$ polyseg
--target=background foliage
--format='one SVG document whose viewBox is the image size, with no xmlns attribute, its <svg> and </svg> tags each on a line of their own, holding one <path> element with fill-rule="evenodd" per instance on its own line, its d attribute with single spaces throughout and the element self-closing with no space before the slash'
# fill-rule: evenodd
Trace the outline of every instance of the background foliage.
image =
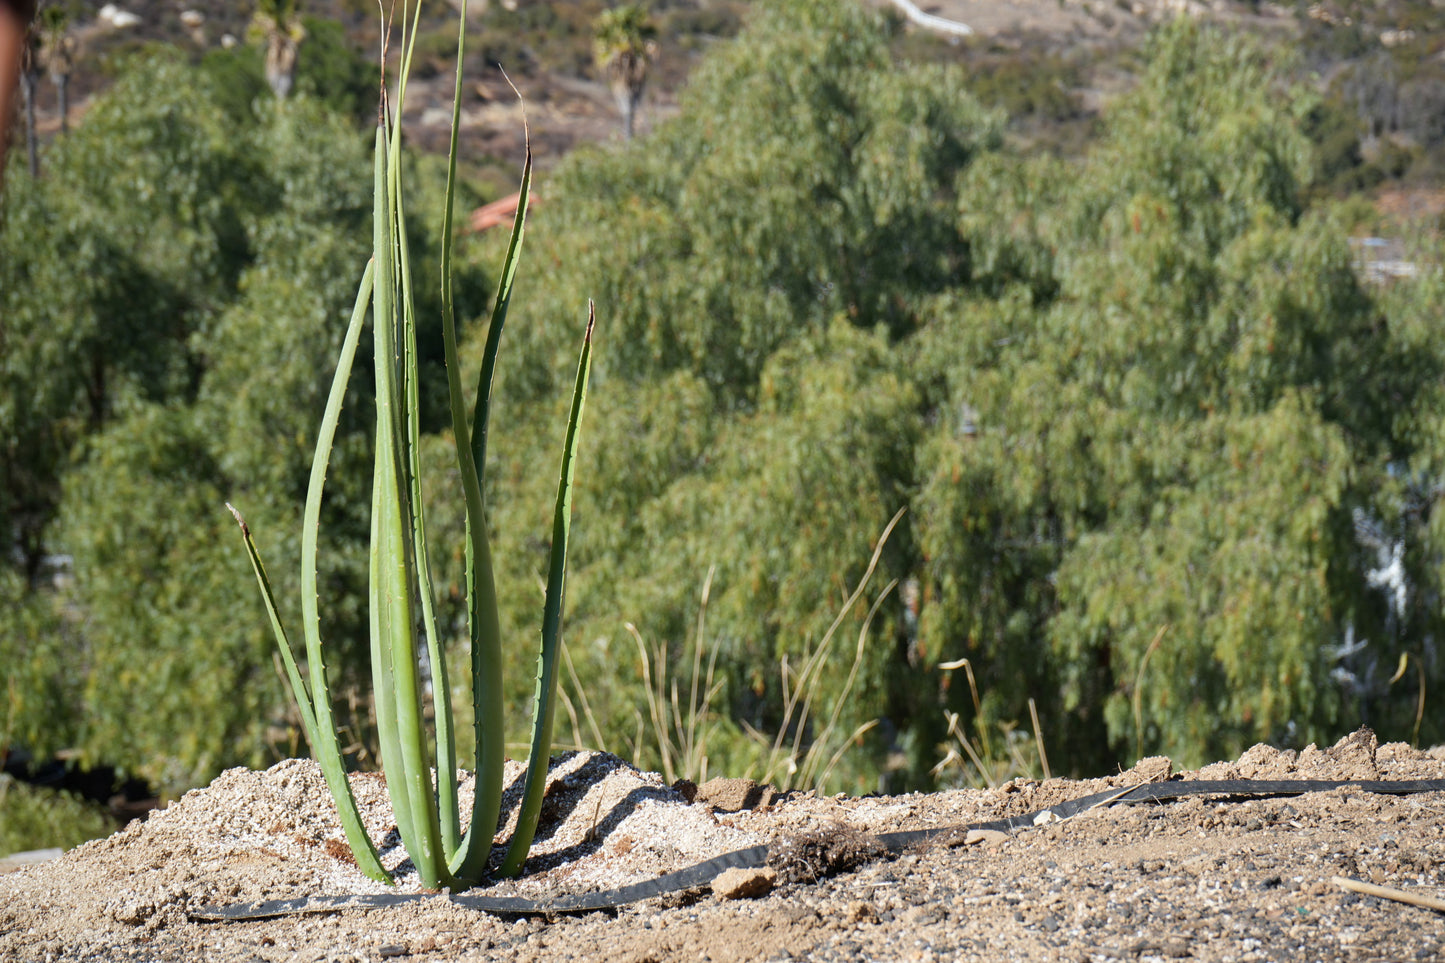
<svg viewBox="0 0 1445 963">
<path fill-rule="evenodd" d="M 658 766 L 630 622 L 689 692 L 695 644 L 716 661 L 709 768 L 739 774 L 762 760 L 760 733 L 788 725 L 789 680 L 844 607 L 890 517 L 907 508 L 811 693 L 814 721 L 838 712 L 843 731 L 879 719 L 832 773 L 834 789 L 928 786 L 947 739 L 945 709 L 985 734 L 1023 722 L 1034 697 L 1054 771 L 1098 772 L 1143 750 L 1198 764 L 1260 740 L 1303 745 L 1368 722 L 1389 739 L 1412 737 L 1418 681 L 1388 682 L 1406 652 L 1436 688 L 1444 527 L 1434 511 L 1445 461 L 1442 354 L 1432 330 L 1443 283 L 1437 242 L 1416 238 L 1417 275 L 1380 289 L 1357 277 L 1343 215 L 1320 187 L 1326 148 L 1341 136 L 1337 102 L 1298 84 L 1299 64 L 1252 41 L 1184 21 L 1153 36 L 1136 89 L 1111 103 L 1081 156 L 1062 158 L 1012 148 L 992 75 L 894 58 L 895 21 L 827 0 L 785 0 L 760 11 L 693 76 L 678 117 L 624 149 L 579 150 L 544 179 L 499 374 L 489 497 L 511 651 L 509 713 L 518 733 L 528 710 L 531 653 L 565 384 L 589 296 L 600 312 L 590 417 L 580 460 L 567 635 L 581 738 Z M 176 792 L 232 765 L 296 751 L 294 730 L 223 500 L 241 505 L 259 533 L 294 533 L 321 400 L 363 259 L 365 161 L 352 68 L 338 62 L 283 104 L 235 96 L 240 59 L 200 69 L 156 55 L 134 60 L 77 131 L 51 146 L 38 182 L 11 168 L 0 232 L 0 515 L 14 538 L 0 573 L 0 664 L 7 666 L 0 743 L 115 763 Z M 322 589 L 343 678 L 359 670 L 369 411 L 359 382 L 333 456 Z M 461 527 L 437 394 L 424 411 L 437 566 L 447 624 L 460 626 Z M 481 318 L 493 240 L 464 247 L 463 317 Z M 854 640 L 877 602 L 856 683 L 847 689 Z M 298 545 L 263 546 L 284 573 Z M 981 697 L 978 709 L 958 667 L 967 658 Z M 485 329 L 471 323 L 464 352 L 479 354 Z M 411 204 L 427 230 L 434 192 Z M 1427 715 L 1420 739 L 1445 736 Z"/>
</svg>

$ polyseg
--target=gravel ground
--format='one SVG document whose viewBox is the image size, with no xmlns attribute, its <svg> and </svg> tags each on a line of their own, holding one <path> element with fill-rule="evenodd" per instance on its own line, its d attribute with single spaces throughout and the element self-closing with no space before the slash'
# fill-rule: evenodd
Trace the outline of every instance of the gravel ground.
<svg viewBox="0 0 1445 963">
<path fill-rule="evenodd" d="M 358 961 L 384 960 L 941 960 L 1419 960 L 1445 958 L 1445 927 L 1438 912 L 1344 890 L 1332 878 L 1345 875 L 1436 898 L 1445 894 L 1445 793 L 1388 798 L 1346 788 L 1291 798 L 1209 799 L 1098 808 L 1062 822 L 871 861 L 815 883 L 785 883 L 752 899 L 699 890 L 571 918 L 503 918 L 463 909 L 438 898 L 399 907 L 233 923 L 197 923 L 187 913 L 216 902 L 385 891 L 350 865 L 319 773 L 311 762 L 291 760 L 261 773 L 235 769 L 122 833 L 0 877 L 0 960 Z M 998 819 L 1104 789 L 1171 777 L 1168 760 L 1156 758 L 1109 779 L 1012 783 L 998 789 L 863 799 L 796 793 L 778 796 L 738 780 L 718 780 L 700 787 L 692 803 L 655 774 L 639 773 L 607 754 L 581 752 L 556 759 L 544 824 L 527 877 L 491 892 L 532 896 L 603 889 L 656 876 L 734 849 L 842 826 L 871 833 Z M 1400 744 L 1381 746 L 1363 729 L 1332 748 L 1285 752 L 1258 745 L 1235 761 L 1172 777 L 1190 779 L 1445 779 L 1445 748 L 1420 752 Z M 383 787 L 375 777 L 357 776 L 354 783 L 368 823 L 400 876 L 398 890 L 419 892 L 395 838 Z"/>
</svg>

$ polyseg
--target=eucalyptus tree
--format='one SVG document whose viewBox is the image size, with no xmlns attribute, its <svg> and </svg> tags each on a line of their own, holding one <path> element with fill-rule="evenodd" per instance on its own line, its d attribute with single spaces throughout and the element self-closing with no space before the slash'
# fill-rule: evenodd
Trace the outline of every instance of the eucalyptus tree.
<svg viewBox="0 0 1445 963">
<path fill-rule="evenodd" d="M 923 537 L 932 591 L 922 631 L 943 658 L 974 658 L 996 700 L 995 719 L 1008 719 L 1027 695 L 1061 695 L 1059 736 L 1073 752 L 1110 744 L 1094 766 L 1144 749 L 1193 763 L 1228 757 L 1255 741 L 1324 742 L 1369 714 L 1381 724 L 1400 715 L 1362 705 L 1341 682 L 1346 643 L 1364 638 L 1390 667 L 1403 642 L 1390 633 L 1387 599 L 1370 581 L 1376 561 L 1355 536 L 1358 517 L 1395 517 L 1391 464 L 1411 450 L 1394 425 L 1430 380 L 1418 359 L 1408 364 L 1381 324 L 1380 309 L 1355 276 L 1341 223 L 1304 205 L 1314 160 L 1300 129 L 1315 95 L 1292 84 L 1279 57 L 1248 40 L 1186 21 L 1154 36 L 1140 87 L 1110 108 L 1105 137 L 1072 178 L 1048 162 L 974 172 L 981 180 L 963 186 L 969 231 L 1007 276 L 998 303 L 954 299 L 926 334 L 920 355 L 949 387 L 921 461 Z"/>
<path fill-rule="evenodd" d="M 11 176 L 0 234 L 0 314 L 5 320 L 0 367 L 0 524 L 17 538 L 21 565 L 6 544 L 0 655 L 25 683 L 26 698 L 8 703 L 0 728 L 29 743 L 63 699 L 67 744 L 59 747 L 148 777 L 169 791 L 180 791 L 224 766 L 293 751 L 281 685 L 270 668 L 272 642 L 261 627 L 232 616 L 254 606 L 248 566 L 223 503 L 243 496 L 256 522 L 285 527 L 299 499 L 341 320 L 354 296 L 351 277 L 364 256 L 368 166 L 363 139 L 348 122 L 308 97 L 227 117 L 210 76 L 173 57 L 132 60 L 72 134 L 51 147 L 44 180 Z M 353 659 L 365 568 L 365 493 L 334 485 L 326 516 L 335 550 L 321 579 L 333 594 L 343 687 Z M 340 469 L 367 455 L 363 404 L 349 404 L 333 463 Z M 73 584 L 54 592 L 44 560 L 60 553 L 73 559 Z M 298 546 L 281 545 L 283 562 Z"/>
<path fill-rule="evenodd" d="M 839 775 L 851 789 L 875 788 L 878 763 L 903 753 L 918 784 L 938 757 L 945 708 L 973 712 L 966 687 L 946 665 L 967 657 L 980 687 L 984 728 L 1021 720 L 1036 698 L 1052 755 L 1096 772 L 1143 749 L 1198 762 L 1260 739 L 1325 741 L 1364 718 L 1390 738 L 1409 738 L 1420 684 L 1437 687 L 1445 514 L 1434 510 L 1445 466 L 1445 361 L 1434 333 L 1443 275 L 1431 269 L 1383 294 L 1360 287 L 1338 219 L 1307 204 L 1313 160 L 1300 128 L 1315 104 L 1265 48 L 1194 23 L 1172 24 L 1151 41 L 1140 87 L 1109 107 L 1102 139 L 1082 161 L 1015 157 L 1001 148 L 1001 119 L 977 106 L 958 71 L 892 62 L 886 18 L 834 0 L 783 0 L 760 11 L 738 42 L 718 45 L 646 151 L 578 151 L 547 179 L 508 333 L 516 352 L 498 369 L 494 420 L 516 428 L 489 440 L 489 506 L 501 582 L 539 585 L 548 545 L 526 536 L 549 516 L 555 491 L 536 467 L 560 444 L 555 396 L 576 362 L 563 318 L 589 293 L 599 302 L 594 432 L 581 448 L 570 583 L 569 650 L 608 748 L 635 740 L 638 675 L 627 621 L 678 665 L 689 638 L 715 647 L 720 675 L 717 763 L 739 772 L 756 756 L 743 724 L 766 728 L 787 718 L 780 662 L 795 669 L 845 603 L 893 512 L 910 509 L 885 546 L 877 582 L 843 618 L 851 642 L 868 625 L 855 688 L 838 652 L 813 697 L 849 724 L 885 720 Z M 227 763 L 260 759 L 293 728 L 251 611 L 249 576 L 219 503 L 238 489 L 259 528 L 290 531 L 356 261 L 360 140 L 308 98 L 222 120 L 215 86 L 174 62 L 135 64 L 51 155 L 44 182 L 17 177 L 0 232 L 0 521 L 21 535 L 25 564 L 0 572 L 0 656 L 28 693 L 0 714 L 0 738 L 39 739 L 62 703 L 68 740 L 180 787 Z M 348 664 L 363 631 L 367 492 L 340 484 L 329 489 L 325 583 Z M 54 546 L 74 554 L 76 587 L 64 610 L 40 604 L 31 584 Z M 365 402 L 347 402 L 333 460 L 338 480 L 368 457 Z M 439 551 L 444 625 L 464 626 L 464 555 Z M 439 417 L 422 424 L 432 484 L 456 483 L 451 445 Z M 502 601 L 504 634 L 531 634 L 536 600 L 523 592 Z M 73 648 L 95 675 L 73 685 L 44 669 Z M 461 541 L 464 524 L 444 499 L 431 515 Z M 481 353 L 487 327 L 467 327 L 463 356 Z M 882 591 L 891 579 L 918 584 L 908 603 Z M 517 682 L 507 704 L 520 714 L 532 691 Z M 457 300 L 468 317 L 484 306 L 475 289 Z M 155 671 L 135 678 L 141 651 Z M 274 547 L 283 566 L 300 547 Z"/>
<path fill-rule="evenodd" d="M 521 352 L 498 375 L 499 419 L 536 424 L 536 455 L 528 432 L 497 443 L 494 509 L 502 562 L 524 580 L 541 561 L 538 546 L 518 541 L 549 497 L 523 470 L 553 439 L 542 419 L 572 350 L 547 319 L 580 290 L 596 295 L 602 332 L 594 367 L 596 432 L 582 445 L 578 516 L 605 520 L 578 526 L 569 577 L 573 653 L 604 733 L 635 735 L 634 649 L 625 622 L 676 656 L 697 625 L 700 587 L 715 565 L 705 628 L 730 681 L 719 702 L 734 723 L 770 728 L 785 716 L 780 660 L 795 668 L 842 608 L 884 527 L 908 498 L 918 420 L 917 392 L 893 347 L 921 325 L 923 306 L 971 272 L 968 245 L 958 229 L 953 192 L 959 172 L 1000 145 L 1002 121 L 969 97 L 961 71 L 895 63 L 887 50 L 891 20 L 859 6 L 822 0 L 789 0 L 762 8 L 739 40 L 715 47 L 683 96 L 681 116 L 658 126 L 644 151 L 580 152 L 544 185 L 550 202 L 530 223 L 528 242 L 543 248 L 508 332 Z M 903 606 L 890 594 L 874 621 L 856 696 L 839 710 L 853 725 L 886 714 L 904 730 L 919 706 L 896 647 Z M 892 578 L 908 575 L 915 544 L 907 515 L 891 537 L 862 611 L 847 611 L 836 659 L 849 661 L 869 606 Z M 831 662 L 818 706 L 837 706 L 849 662 Z M 864 752 L 850 763 L 849 786 L 876 788 L 875 756 Z M 718 749 L 744 769 L 752 746 L 742 741 Z M 525 610 L 519 608 L 514 631 L 525 631 Z"/>
</svg>

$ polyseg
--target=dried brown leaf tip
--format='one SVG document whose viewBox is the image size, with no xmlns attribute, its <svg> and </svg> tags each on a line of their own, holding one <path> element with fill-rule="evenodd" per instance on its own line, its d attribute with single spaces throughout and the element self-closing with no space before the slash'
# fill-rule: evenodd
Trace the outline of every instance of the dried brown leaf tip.
<svg viewBox="0 0 1445 963">
<path fill-rule="evenodd" d="M 244 535 L 249 538 L 250 532 L 247 524 L 240 512 L 228 502 L 224 505 L 230 512 L 242 530 Z"/>
</svg>

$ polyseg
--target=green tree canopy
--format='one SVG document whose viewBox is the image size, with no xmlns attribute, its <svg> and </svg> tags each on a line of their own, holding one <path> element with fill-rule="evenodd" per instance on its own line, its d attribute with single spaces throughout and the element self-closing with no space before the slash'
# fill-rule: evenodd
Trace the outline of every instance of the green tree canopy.
<svg viewBox="0 0 1445 963">
<path fill-rule="evenodd" d="M 1033 210 L 1004 216 L 1005 223 L 1032 225 L 990 245 L 1033 271 L 1045 247 L 1057 286 L 1044 311 L 1033 309 L 1039 284 L 1017 283 L 1002 312 L 977 303 L 939 318 L 919 357 L 941 361 L 946 417 L 929 443 L 921 509 L 936 603 L 925 616 L 926 631 L 944 658 L 970 655 L 988 667 L 989 684 L 1016 713 L 1020 686 L 1063 689 L 1065 707 L 1093 724 L 1074 731 L 1128 752 L 1138 736 L 1130 708 L 1137 685 L 1143 687 L 1144 745 L 1195 762 L 1228 755 L 1259 739 L 1325 739 L 1347 719 L 1331 653 L 1350 632 L 1388 645 L 1379 594 L 1367 591 L 1369 561 L 1354 537 L 1355 513 L 1377 514 L 1394 443 L 1392 391 L 1420 389 L 1393 381 L 1396 346 L 1382 335 L 1379 312 L 1355 279 L 1339 225 L 1302 211 L 1311 158 L 1298 126 L 1311 104 L 1252 43 L 1185 22 L 1158 35 L 1141 86 L 1110 110 L 1108 134 L 1076 176 L 1071 203 L 1040 219 Z M 1154 635 L 1167 628 L 1145 676 L 1139 671 Z M 1040 678 L 1025 669 L 1042 655 L 1051 669 Z"/>
<path fill-rule="evenodd" d="M 110 762 L 177 792 L 236 762 L 261 762 L 275 751 L 295 749 L 246 561 L 223 503 L 241 503 L 262 531 L 296 532 L 319 417 L 369 245 L 369 154 L 349 120 L 305 94 L 229 115 L 211 72 L 161 55 L 133 61 L 73 135 L 53 145 L 43 180 L 8 179 L 4 222 L 0 226 L 0 339 L 0 438 L 4 445 L 0 510 L 20 553 L 3 583 L 18 605 L 6 620 L 0 652 L 21 678 L 53 680 L 7 702 L 0 737 L 44 749 L 77 748 L 87 760 Z M 344 679 L 360 663 L 368 503 L 369 409 L 357 384 L 333 456 L 322 582 Z M 59 701 L 76 724 L 62 736 L 36 738 Z M 470 270 L 458 284 L 462 304 L 480 304 L 480 275 Z M 69 560 L 74 583 L 56 594 L 51 577 L 56 558 Z M 423 341 L 433 381 L 439 381 L 440 334 Z M 435 203 L 425 194 L 416 198 L 417 221 L 430 220 Z M 299 542 L 274 546 L 282 560 L 299 552 Z M 438 402 L 428 395 L 429 426 L 437 421 Z M 420 308 L 434 314 L 439 295 L 434 292 Z M 423 279 L 438 268 L 417 266 Z"/>
<path fill-rule="evenodd" d="M 887 521 L 910 497 L 913 445 L 923 413 L 896 345 L 923 325 L 919 310 L 933 294 L 966 280 L 972 270 L 969 243 L 959 230 L 954 195 L 957 174 L 1000 143 L 1001 121 L 967 96 L 960 72 L 893 62 L 888 53 L 889 20 L 848 5 L 796 0 L 762 9 L 743 35 L 708 58 L 684 96 L 682 115 L 626 151 L 580 153 L 541 187 L 548 204 L 534 220 L 530 242 L 543 278 L 523 278 L 507 336 L 522 342 L 522 360 L 501 373 L 502 427 L 493 455 L 503 464 L 493 516 L 516 578 L 528 585 L 542 556 L 526 542 L 544 517 L 547 480 L 525 478 L 551 442 L 552 410 L 535 407 L 564 375 L 579 307 L 589 295 L 599 303 L 593 429 L 584 443 L 571 580 L 570 635 L 594 677 L 634 658 L 624 621 L 678 649 L 697 615 L 698 592 L 710 568 L 716 567 L 706 630 L 725 655 L 730 712 L 762 728 L 778 724 L 781 704 L 776 660 L 815 644 L 850 593 Z M 861 686 L 871 694 L 846 708 L 854 723 L 888 710 L 908 715 L 911 694 L 890 667 L 901 611 L 895 600 L 878 622 Z M 843 632 L 855 633 L 871 599 L 909 566 L 911 535 L 894 534 L 889 567 Z M 591 699 L 616 732 L 630 732 L 635 696 L 619 689 L 614 700 Z"/>
<path fill-rule="evenodd" d="M 1435 367 L 1389 337 L 1378 303 L 1356 280 L 1340 224 L 1306 206 L 1314 159 L 1302 129 L 1316 98 L 1290 81 L 1289 64 L 1250 40 L 1184 21 L 1157 33 L 1139 87 L 1109 108 L 1104 137 L 1082 162 L 1018 158 L 1000 150 L 997 121 L 971 103 L 954 73 L 889 63 L 881 23 L 843 5 L 797 2 L 774 6 L 701 70 L 678 118 L 629 151 L 577 157 L 543 187 L 553 204 L 536 220 L 547 277 L 509 335 L 525 342 L 525 361 L 504 375 L 513 417 L 564 373 L 568 304 L 591 292 L 602 305 L 596 389 L 602 426 L 588 450 L 573 582 L 573 637 L 598 666 L 617 662 L 623 619 L 680 646 L 696 614 L 698 586 L 716 565 L 706 625 L 729 661 L 730 712 L 753 725 L 778 721 L 781 699 L 769 660 L 802 652 L 832 617 L 893 508 L 913 509 L 886 556 L 888 575 L 919 584 L 918 624 L 901 600 L 886 607 L 850 715 L 887 720 L 876 750 L 903 749 L 915 780 L 937 759 L 945 707 L 972 713 L 968 695 L 937 662 L 968 657 L 981 684 L 985 727 L 1021 719 L 1031 696 L 1044 705 L 1049 738 L 1084 771 L 1106 766 L 1141 746 L 1196 763 L 1258 740 L 1322 740 L 1362 718 L 1398 725 L 1406 694 L 1356 684 L 1340 654 L 1349 639 L 1368 638 L 1378 664 L 1389 665 L 1407 643 L 1378 580 L 1379 558 L 1357 536 L 1360 519 L 1397 520 L 1395 473 L 1416 444 L 1397 434 L 1402 400 L 1428 390 Z M 499 486 L 497 523 L 506 542 L 520 514 L 537 531 L 545 490 L 523 482 L 527 442 L 499 446 L 519 484 Z M 522 579 L 540 555 L 509 541 Z"/>
<path fill-rule="evenodd" d="M 844 729 L 881 719 L 834 782 L 853 789 L 927 784 L 945 736 L 944 709 L 974 714 L 971 695 L 947 665 L 965 657 L 980 689 L 982 731 L 1024 719 L 1034 697 L 1056 767 L 1096 773 L 1143 750 L 1197 763 L 1262 739 L 1303 744 L 1369 721 L 1388 739 L 1412 736 L 1419 680 L 1389 681 L 1404 654 L 1438 687 L 1445 524 L 1434 510 L 1445 465 L 1445 358 L 1435 333 L 1443 275 L 1433 267 L 1385 291 L 1360 285 L 1339 217 L 1310 203 L 1317 97 L 1290 82 L 1290 61 L 1254 42 L 1184 19 L 1154 36 L 1138 87 L 1108 107 L 1101 138 L 1081 160 L 1023 157 L 1003 145 L 1001 118 L 971 100 L 959 70 L 893 61 L 889 19 L 836 0 L 781 0 L 707 57 L 674 118 L 625 148 L 581 150 L 536 184 L 539 196 L 498 375 L 488 478 L 514 721 L 525 713 L 565 394 L 589 297 L 599 306 L 589 423 L 578 478 L 566 638 L 604 744 L 617 750 L 636 740 L 639 670 L 627 622 L 655 644 L 684 689 L 692 683 L 684 646 L 701 624 L 720 671 L 713 770 L 740 771 L 760 753 L 743 728 L 788 726 L 782 661 L 795 671 L 847 602 L 891 516 L 907 507 L 866 593 L 843 614 L 840 636 L 855 639 L 881 597 L 854 686 L 849 644 L 831 652 L 798 735 L 806 744 L 835 709 Z M 317 418 L 364 254 L 366 163 L 361 137 L 304 89 L 284 102 L 240 101 L 215 60 L 199 72 L 162 57 L 132 64 L 74 135 L 52 146 L 42 182 L 11 172 L 0 242 L 0 512 L 18 550 L 0 573 L 0 663 L 10 668 L 0 738 L 52 749 L 61 741 L 180 789 L 225 765 L 291 749 L 284 702 L 223 500 L 237 501 L 263 532 L 295 532 Z M 366 385 L 346 404 L 328 490 L 323 599 L 344 675 L 357 667 L 368 502 Z M 462 533 L 443 411 L 434 304 L 421 304 L 426 460 L 444 624 L 462 629 Z M 465 316 L 479 317 L 487 242 L 468 252 L 458 299 Z M 415 231 L 436 223 L 434 190 L 408 200 Z M 74 588 L 56 591 L 47 565 L 72 555 Z M 299 549 L 283 537 L 266 552 L 280 566 Z M 471 325 L 463 352 L 479 354 L 486 326 Z M 61 654 L 85 667 L 80 677 L 54 671 Z M 60 705 L 74 725 L 45 730 Z M 437 166 L 414 158 L 423 185 Z"/>
</svg>

